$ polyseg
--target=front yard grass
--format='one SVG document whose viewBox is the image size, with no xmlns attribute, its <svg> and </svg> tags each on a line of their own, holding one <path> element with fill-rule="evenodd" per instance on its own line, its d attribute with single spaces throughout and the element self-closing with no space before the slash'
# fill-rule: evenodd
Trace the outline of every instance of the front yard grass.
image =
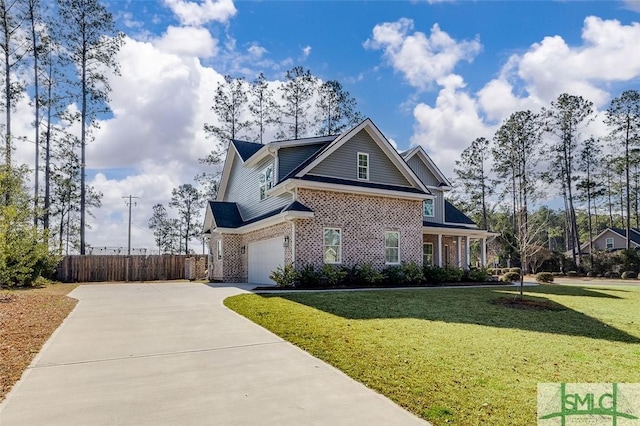
<svg viewBox="0 0 640 426">
<path fill-rule="evenodd" d="M 65 296 L 77 285 L 69 284 L 56 284 L 41 288 L 34 288 L 14 290 L 0 290 L 0 401 L 2 401 L 11 388 L 20 378 L 23 372 L 29 365 L 42 346 L 76 305 L 77 300 Z"/>
<path fill-rule="evenodd" d="M 515 297 L 516 289 L 498 288 L 352 292 L 296 293 L 265 295 L 240 295 L 225 299 L 225 305 L 325 361 L 435 425 L 454 424 L 527 425 L 536 424 L 537 384 L 545 382 L 640 382 L 640 287 L 592 288 L 549 285 L 525 288 L 527 298 L 541 302 L 532 304 L 543 309 L 513 307 L 508 303 L 496 303 L 497 299 Z"/>
</svg>

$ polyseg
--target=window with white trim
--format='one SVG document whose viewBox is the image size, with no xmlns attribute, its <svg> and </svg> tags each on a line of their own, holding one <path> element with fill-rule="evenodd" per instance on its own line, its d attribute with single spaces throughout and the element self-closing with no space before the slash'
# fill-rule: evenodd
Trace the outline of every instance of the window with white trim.
<svg viewBox="0 0 640 426">
<path fill-rule="evenodd" d="M 434 215 L 434 200 L 432 199 L 427 199 L 423 201 L 423 216 L 428 217 L 433 217 Z"/>
<path fill-rule="evenodd" d="M 340 264 L 342 261 L 342 249 L 341 228 L 323 228 L 323 253 L 324 263 L 329 264 Z"/>
<path fill-rule="evenodd" d="M 396 264 L 400 263 L 399 249 L 400 233 L 396 231 L 385 231 L 385 264 Z"/>
<path fill-rule="evenodd" d="M 427 265 L 432 266 L 433 264 L 433 243 L 423 243 L 423 265 Z"/>
<path fill-rule="evenodd" d="M 261 173 L 259 178 L 259 182 L 260 200 L 264 200 L 266 197 L 266 192 L 273 187 L 273 165 L 271 164 L 265 168 Z"/>
<path fill-rule="evenodd" d="M 614 239 L 612 238 L 606 238 L 605 242 L 607 251 L 608 250 L 612 250 L 614 247 Z"/>
<path fill-rule="evenodd" d="M 358 152 L 357 156 L 358 160 L 358 180 L 369 180 L 369 153 L 362 153 Z"/>
<path fill-rule="evenodd" d="M 220 260 L 222 259 L 222 240 L 220 239 L 218 240 L 217 241 L 217 259 Z"/>
</svg>

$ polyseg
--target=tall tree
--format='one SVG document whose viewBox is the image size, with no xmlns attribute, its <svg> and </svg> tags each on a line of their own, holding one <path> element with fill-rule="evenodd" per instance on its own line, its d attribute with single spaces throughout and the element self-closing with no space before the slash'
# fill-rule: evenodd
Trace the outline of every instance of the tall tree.
<svg viewBox="0 0 640 426">
<path fill-rule="evenodd" d="M 124 35 L 115 29 L 115 22 L 111 13 L 97 0 L 58 0 L 60 18 L 64 24 L 59 27 L 59 42 L 64 46 L 64 50 L 73 64 L 76 75 L 76 99 L 80 105 L 81 174 L 80 221 L 80 254 L 85 255 L 86 201 L 86 152 L 87 136 L 98 114 L 107 112 L 110 88 L 107 72 L 119 74 L 117 54 L 123 43 Z"/>
<path fill-rule="evenodd" d="M 242 132 L 249 128 L 250 123 L 245 119 L 248 100 L 247 89 L 247 84 L 243 78 L 236 78 L 226 75 L 223 81 L 218 84 L 214 97 L 214 101 L 211 109 L 214 113 L 217 122 L 214 124 L 205 123 L 204 129 L 208 136 L 212 138 L 217 144 L 208 156 L 200 161 L 212 165 L 219 163 L 227 148 L 230 141 L 243 136 Z"/>
<path fill-rule="evenodd" d="M 584 141 L 584 144 L 580 152 L 578 163 L 578 170 L 584 173 L 584 178 L 577 184 L 577 189 L 582 192 L 583 197 L 587 202 L 588 235 L 590 250 L 589 254 L 590 258 L 590 265 L 593 265 L 593 241 L 592 204 L 595 209 L 594 199 L 600 187 L 599 183 L 595 178 L 595 174 L 600 164 L 601 158 L 601 149 L 599 141 L 592 136 Z"/>
<path fill-rule="evenodd" d="M 631 158 L 630 151 L 632 147 L 640 144 L 640 92 L 633 90 L 628 90 L 623 92 L 620 96 L 612 100 L 606 114 L 606 123 L 610 129 L 610 132 L 613 139 L 619 141 L 624 148 L 625 192 L 626 210 L 627 212 L 625 225 L 626 229 L 626 248 L 630 250 L 631 246 L 630 232 L 631 228 L 630 222 L 631 220 L 631 202 L 630 180 Z"/>
<path fill-rule="evenodd" d="M 286 121 L 283 121 L 284 126 L 280 133 L 279 137 L 286 138 L 298 139 L 304 136 L 311 123 L 309 117 L 309 112 L 316 85 L 316 80 L 308 69 L 306 71 L 302 66 L 297 66 L 286 72 L 285 81 L 282 87 L 282 99 L 284 102 L 282 113 Z"/>
<path fill-rule="evenodd" d="M 2 72 L 3 86 L 3 105 L 5 116 L 5 142 L 4 146 L 5 164 L 11 166 L 13 145 L 12 138 L 12 126 L 11 115 L 15 106 L 15 103 L 23 93 L 24 86 L 23 82 L 12 79 L 15 69 L 21 62 L 27 51 L 23 46 L 24 42 L 22 28 L 25 20 L 24 11 L 20 9 L 23 5 L 23 0 L 0 0 L 0 48 L 3 63 L 1 68 Z M 5 194 L 7 203 L 9 194 Z"/>
<path fill-rule="evenodd" d="M 552 102 L 549 108 L 544 110 L 544 114 L 547 131 L 556 137 L 556 142 L 551 149 L 557 154 L 551 166 L 557 170 L 556 176 L 561 183 L 565 200 L 570 228 L 572 257 L 575 264 L 580 267 L 580 239 L 578 231 L 574 201 L 574 193 L 575 175 L 577 167 L 576 154 L 580 145 L 580 132 L 583 127 L 593 120 L 593 103 L 580 96 L 563 93 L 556 100 Z"/>
<path fill-rule="evenodd" d="M 256 79 L 252 81 L 250 86 L 251 100 L 249 104 L 249 110 L 252 116 L 251 127 L 258 129 L 255 140 L 264 143 L 264 136 L 269 126 L 275 125 L 279 125 L 281 120 L 279 108 L 274 98 L 274 90 L 270 89 L 264 73 L 260 73 Z"/>
<path fill-rule="evenodd" d="M 488 229 L 487 212 L 487 207 L 486 200 L 493 192 L 493 187 L 490 182 L 488 173 L 490 169 L 488 163 L 490 151 L 489 149 L 490 143 L 486 138 L 481 137 L 476 139 L 461 153 L 460 160 L 456 160 L 454 170 L 462 186 L 461 188 L 463 193 L 468 200 L 470 206 L 480 206 L 482 221 L 482 229 Z"/>
<path fill-rule="evenodd" d="M 163 254 L 172 252 L 172 234 L 174 233 L 172 220 L 169 218 L 168 213 L 163 204 L 157 204 L 153 206 L 153 213 L 149 221 L 148 226 L 153 232 L 155 238 L 155 242 L 158 247 L 158 254 Z"/>
<path fill-rule="evenodd" d="M 342 133 L 346 129 L 353 126 L 362 120 L 362 116 L 357 109 L 357 102 L 355 98 L 351 96 L 349 92 L 344 89 L 340 82 L 334 80 L 330 80 L 322 83 L 318 88 L 318 98 L 316 104 L 317 111 L 316 122 L 320 123 L 319 135 L 334 135 Z"/>
<path fill-rule="evenodd" d="M 204 202 L 199 191 L 192 184 L 183 184 L 172 190 L 172 197 L 169 205 L 177 210 L 181 229 L 181 237 L 184 241 L 184 253 L 188 255 L 188 245 L 190 238 L 199 237 L 198 232 L 198 225 L 197 220 L 200 212 L 204 206 Z"/>
</svg>

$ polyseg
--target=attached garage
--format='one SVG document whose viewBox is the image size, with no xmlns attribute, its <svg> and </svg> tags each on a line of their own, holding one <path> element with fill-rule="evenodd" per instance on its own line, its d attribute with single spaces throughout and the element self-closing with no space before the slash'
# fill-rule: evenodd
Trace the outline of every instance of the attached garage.
<svg viewBox="0 0 640 426">
<path fill-rule="evenodd" d="M 269 277 L 272 271 L 284 265 L 284 254 L 283 237 L 270 239 L 255 242 L 248 245 L 248 282 L 258 284 L 275 284 Z"/>
</svg>

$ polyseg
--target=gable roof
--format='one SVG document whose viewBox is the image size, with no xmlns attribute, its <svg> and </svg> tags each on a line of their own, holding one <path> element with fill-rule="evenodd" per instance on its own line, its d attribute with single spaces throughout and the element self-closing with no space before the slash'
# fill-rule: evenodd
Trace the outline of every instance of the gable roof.
<svg viewBox="0 0 640 426">
<path fill-rule="evenodd" d="M 354 136 L 358 134 L 360 131 L 365 130 L 377 145 L 378 145 L 408 182 L 426 194 L 433 195 L 411 169 L 397 151 L 369 118 L 367 118 L 359 124 L 339 136 L 309 159 L 304 165 L 296 169 L 295 173 L 291 173 L 289 177 L 301 178 L 323 161 Z M 347 183 L 353 184 L 352 180 Z"/>
<path fill-rule="evenodd" d="M 413 156 L 417 155 L 423 162 L 431 172 L 440 182 L 439 187 L 449 188 L 452 187 L 452 184 L 436 165 L 430 157 L 426 152 L 422 146 L 419 145 L 411 149 L 400 154 L 407 163 Z"/>
</svg>

